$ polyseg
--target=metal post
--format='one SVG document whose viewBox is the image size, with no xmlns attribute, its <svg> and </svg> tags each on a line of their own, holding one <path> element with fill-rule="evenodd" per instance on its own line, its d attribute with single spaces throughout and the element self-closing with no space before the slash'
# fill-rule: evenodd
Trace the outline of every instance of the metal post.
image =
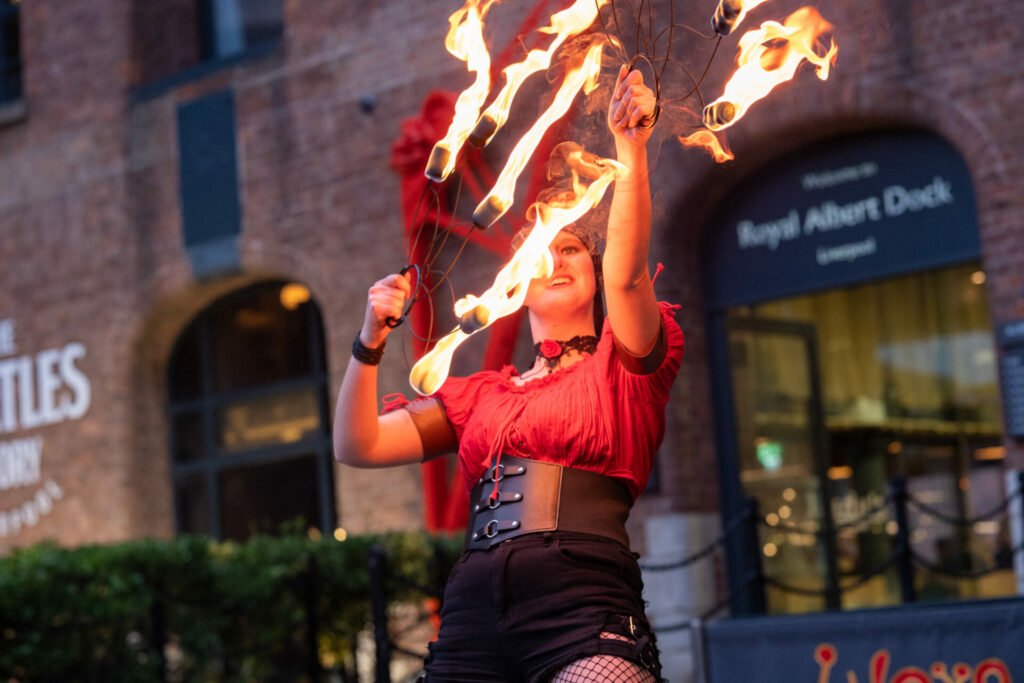
<svg viewBox="0 0 1024 683">
<path fill-rule="evenodd" d="M 153 587 L 153 601 L 150 608 L 150 642 L 155 653 L 157 669 L 157 683 L 163 683 L 167 680 L 166 643 L 167 639 L 163 597 L 162 596 L 162 582 L 158 578 Z"/>
<path fill-rule="evenodd" d="M 751 496 L 744 499 L 744 514 L 745 522 L 743 526 L 745 538 L 744 542 L 746 559 L 744 583 L 748 613 L 755 614 L 766 614 L 766 606 L 764 576 L 761 558 L 761 547 L 759 537 L 759 513 L 757 500 Z"/>
<path fill-rule="evenodd" d="M 896 546 L 895 550 L 898 554 L 898 568 L 901 598 L 903 603 L 912 603 L 917 601 L 912 552 L 907 505 L 908 496 L 905 477 L 894 477 L 890 482 L 890 489 L 893 500 L 897 525 Z"/>
<path fill-rule="evenodd" d="M 375 644 L 376 648 L 375 675 L 375 683 L 391 683 L 390 672 L 391 649 L 388 631 L 387 606 L 385 587 L 385 576 L 387 568 L 387 558 L 384 549 L 375 545 L 370 552 L 368 562 Z"/>
<path fill-rule="evenodd" d="M 322 672 L 320 661 L 318 637 L 318 620 L 317 609 L 319 584 L 315 556 L 311 553 L 308 559 L 307 566 L 303 576 L 302 585 L 306 622 L 307 668 L 311 683 L 316 683 L 321 680 Z"/>
<path fill-rule="evenodd" d="M 1016 581 L 1018 595 L 1024 595 L 1024 469 L 1014 473 L 1007 473 L 1006 478 L 1007 483 L 1006 488 L 1009 495 L 1015 496 L 1009 506 L 1010 544 L 1011 548 L 1018 548 L 1012 559 Z"/>
</svg>

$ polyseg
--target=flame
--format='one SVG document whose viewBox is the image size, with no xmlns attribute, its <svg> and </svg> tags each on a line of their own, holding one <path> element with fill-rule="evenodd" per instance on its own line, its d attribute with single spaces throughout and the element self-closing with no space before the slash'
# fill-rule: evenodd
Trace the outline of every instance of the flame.
<svg viewBox="0 0 1024 683">
<path fill-rule="evenodd" d="M 473 334 L 485 329 L 498 319 L 514 312 L 522 307 L 531 279 L 550 276 L 553 270 L 553 262 L 548 249 L 555 236 L 566 226 L 578 220 L 600 202 L 609 186 L 614 180 L 625 177 L 629 172 L 627 167 L 614 160 L 598 158 L 587 154 L 577 146 L 566 154 L 564 144 L 555 152 L 563 155 L 572 172 L 573 197 L 563 203 L 534 203 L 535 217 L 529 235 L 507 264 L 499 271 L 492 286 L 480 296 L 467 295 L 455 303 L 455 312 L 461 322 L 413 366 L 409 383 L 419 394 L 428 395 L 438 390 L 447 379 L 453 354 L 458 347 Z M 580 174 L 593 178 L 589 185 L 580 180 Z"/>
<path fill-rule="evenodd" d="M 551 16 L 550 25 L 539 29 L 543 33 L 553 34 L 556 36 L 546 50 L 535 49 L 530 51 L 523 60 L 504 69 L 505 85 L 480 118 L 473 132 L 469 137 L 471 143 L 479 147 L 485 147 L 501 127 L 506 123 L 512 103 L 519 89 L 529 76 L 539 71 L 549 69 L 553 56 L 567 38 L 577 35 L 589 27 L 595 20 L 600 10 L 609 0 L 576 0 L 573 5 Z"/>
<path fill-rule="evenodd" d="M 716 163 L 722 163 L 735 159 L 733 154 L 724 141 L 720 141 L 713 133 L 707 130 L 700 130 L 686 137 L 676 136 L 680 143 L 685 146 L 702 147 L 711 153 Z"/>
<path fill-rule="evenodd" d="M 476 74 L 475 82 L 460 94 L 455 106 L 454 118 L 445 136 L 433 149 L 424 174 L 430 179 L 440 183 L 454 171 L 457 156 L 475 124 L 490 88 L 490 56 L 483 37 L 483 19 L 491 5 L 498 0 L 467 0 L 465 5 L 449 17 L 450 26 L 445 43 L 447 50 L 458 59 L 467 63 L 467 70 Z"/>
<path fill-rule="evenodd" d="M 761 0 L 720 0 L 712 19 L 712 26 L 716 33 L 724 36 L 730 33 L 741 24 L 748 12 L 767 1 Z"/>
<path fill-rule="evenodd" d="M 731 126 L 742 117 L 753 103 L 763 98 L 778 85 L 792 79 L 801 62 L 805 59 L 815 65 L 818 78 L 826 81 L 839 49 L 833 40 L 826 54 L 820 56 L 815 50 L 819 36 L 833 28 L 815 8 L 802 7 L 787 17 L 784 24 L 772 21 L 764 22 L 759 29 L 747 32 L 740 40 L 740 50 L 737 62 L 739 66 L 726 85 L 722 97 L 704 108 L 704 123 L 709 130 L 717 131 Z"/>
<path fill-rule="evenodd" d="M 577 93 L 582 89 L 587 95 L 597 87 L 601 66 L 603 42 L 599 41 L 590 47 L 581 60 L 578 56 L 570 61 L 565 78 L 548 108 L 517 143 L 493 188 L 477 207 L 473 214 L 473 222 L 480 227 L 488 227 L 498 220 L 513 205 L 516 182 L 547 129 L 566 113 Z"/>
</svg>

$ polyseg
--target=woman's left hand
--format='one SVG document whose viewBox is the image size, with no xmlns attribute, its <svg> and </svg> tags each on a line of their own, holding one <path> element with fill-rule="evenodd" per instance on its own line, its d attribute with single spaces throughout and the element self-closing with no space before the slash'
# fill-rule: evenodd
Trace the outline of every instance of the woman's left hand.
<svg viewBox="0 0 1024 683">
<path fill-rule="evenodd" d="M 627 71 L 627 66 L 623 65 L 619 72 L 608 111 L 607 121 L 609 128 L 617 142 L 627 142 L 633 145 L 645 145 L 654 128 L 642 125 L 655 114 L 656 100 L 654 93 L 643 81 L 643 74 L 637 70 Z"/>
</svg>

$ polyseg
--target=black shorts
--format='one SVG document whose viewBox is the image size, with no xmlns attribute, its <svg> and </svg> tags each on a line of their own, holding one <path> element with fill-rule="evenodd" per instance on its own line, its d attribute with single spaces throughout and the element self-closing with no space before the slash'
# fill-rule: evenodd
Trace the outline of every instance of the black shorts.
<svg viewBox="0 0 1024 683">
<path fill-rule="evenodd" d="M 585 657 L 601 654 L 623 657 L 652 672 L 656 680 L 660 680 L 660 666 L 653 634 L 644 614 L 641 574 L 634 553 L 616 541 L 593 535 L 563 532 L 523 535 L 486 550 L 465 551 L 453 568 L 445 591 L 438 640 L 430 645 L 425 670 L 427 683 L 499 681 L 541 683 L 568 664 Z M 617 639 L 601 638 L 602 631 L 621 636 Z"/>
</svg>

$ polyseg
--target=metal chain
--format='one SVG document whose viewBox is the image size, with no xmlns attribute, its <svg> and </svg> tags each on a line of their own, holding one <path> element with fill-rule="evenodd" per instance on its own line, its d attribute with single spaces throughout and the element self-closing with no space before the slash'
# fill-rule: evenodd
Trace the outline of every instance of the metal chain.
<svg viewBox="0 0 1024 683">
<path fill-rule="evenodd" d="M 918 500 L 912 496 L 907 495 L 907 503 L 928 515 L 953 526 L 968 527 L 973 527 L 976 523 L 990 519 L 1005 512 L 1011 503 L 1023 494 L 1024 489 L 1018 489 L 986 513 L 970 518 L 952 517 L 933 507 Z"/>
<path fill-rule="evenodd" d="M 911 558 L 914 563 L 920 567 L 932 573 L 958 579 L 979 579 L 1006 568 L 995 566 L 988 567 L 980 570 L 972 570 L 964 571 L 944 568 L 926 559 L 911 549 Z M 1024 551 L 1024 542 L 1010 549 L 1009 553 L 1012 557 Z"/>
<path fill-rule="evenodd" d="M 882 503 L 873 507 L 856 519 L 833 526 L 832 532 L 838 532 L 850 528 L 858 527 L 869 522 L 869 519 L 886 510 L 892 499 L 891 495 L 887 495 Z M 774 525 L 770 524 L 763 518 L 759 518 L 759 523 L 766 528 L 810 535 L 825 536 L 831 532 L 819 527 L 814 528 L 806 527 L 796 523 L 781 522 Z"/>
<path fill-rule="evenodd" d="M 666 571 L 675 569 L 684 568 L 713 554 L 716 549 L 724 544 L 732 534 L 746 520 L 746 515 L 739 515 L 731 521 L 717 538 L 704 548 L 689 556 L 678 561 L 662 564 L 640 564 L 641 570 L 652 572 Z"/>
</svg>

